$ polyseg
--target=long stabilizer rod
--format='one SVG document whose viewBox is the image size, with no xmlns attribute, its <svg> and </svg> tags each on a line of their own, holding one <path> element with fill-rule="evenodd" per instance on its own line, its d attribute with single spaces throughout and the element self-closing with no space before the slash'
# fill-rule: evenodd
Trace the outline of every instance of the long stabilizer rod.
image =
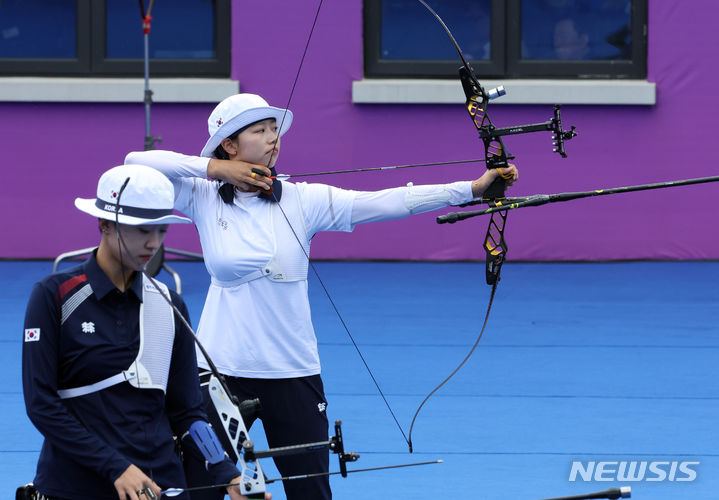
<svg viewBox="0 0 719 500">
<path fill-rule="evenodd" d="M 583 198 L 616 194 L 698 184 L 715 182 L 719 181 L 719 176 L 706 177 L 648 184 L 587 191 L 550 194 L 543 194 L 526 197 L 509 198 L 495 201 L 496 205 L 482 210 L 449 213 L 436 218 L 439 224 L 456 222 L 473 217 L 504 211 L 527 207 L 543 205 L 548 203 L 563 202 Z"/>
</svg>

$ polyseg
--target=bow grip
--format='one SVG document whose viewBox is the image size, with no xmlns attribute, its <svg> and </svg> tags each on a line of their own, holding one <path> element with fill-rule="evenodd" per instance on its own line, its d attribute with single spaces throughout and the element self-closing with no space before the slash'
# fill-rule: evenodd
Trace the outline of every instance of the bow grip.
<svg viewBox="0 0 719 500">
<path fill-rule="evenodd" d="M 489 200 L 493 200 L 505 198 L 506 183 L 505 179 L 500 176 L 498 176 L 488 187 L 483 194 L 483 198 Z"/>
</svg>

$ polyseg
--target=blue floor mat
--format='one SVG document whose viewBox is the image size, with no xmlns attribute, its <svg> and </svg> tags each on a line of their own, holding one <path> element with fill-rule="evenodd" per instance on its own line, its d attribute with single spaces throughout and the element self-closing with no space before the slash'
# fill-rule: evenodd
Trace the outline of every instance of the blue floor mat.
<svg viewBox="0 0 719 500">
<path fill-rule="evenodd" d="M 489 295 L 482 263 L 317 263 L 317 268 L 401 426 L 399 430 L 315 277 L 311 276 L 310 297 L 321 356 L 330 420 L 342 419 L 346 449 L 358 451 L 362 458 L 349 469 L 440 459 L 443 464 L 361 473 L 331 479 L 336 499 L 394 498 L 531 499 L 586 493 L 620 485 L 632 486 L 634 499 L 719 499 L 719 431 L 716 424 L 719 400 L 719 263 L 507 263 L 486 331 L 476 351 L 461 371 L 429 400 L 417 418 L 413 432 L 414 454 L 408 454 L 405 437 L 415 410 L 424 398 L 466 355 L 479 334 Z M 4 291 L 0 300 L 0 372 L 6 382 L 0 396 L 4 424 L 0 430 L 0 498 L 11 498 L 17 485 L 31 480 L 42 439 L 25 416 L 20 379 L 20 357 L 24 308 L 32 284 L 50 271 L 49 262 L 0 262 L 0 279 Z M 201 263 L 172 262 L 183 279 L 183 294 L 196 326 L 209 280 Z M 646 473 L 641 479 L 617 481 L 612 466 L 652 464 L 665 475 Z M 609 473 L 570 480 L 572 462 L 605 464 Z M 697 474 L 693 481 L 670 469 L 683 463 Z M 266 445 L 258 425 L 252 433 L 259 449 Z M 275 500 L 285 498 L 280 486 L 270 486 Z M 276 477 L 273 465 L 267 462 L 266 475 Z"/>
</svg>

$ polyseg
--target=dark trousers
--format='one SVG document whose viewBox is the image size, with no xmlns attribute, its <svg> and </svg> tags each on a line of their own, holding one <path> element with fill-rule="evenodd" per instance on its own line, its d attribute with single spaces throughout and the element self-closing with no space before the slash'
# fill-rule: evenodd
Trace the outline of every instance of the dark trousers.
<svg viewBox="0 0 719 500">
<path fill-rule="evenodd" d="M 327 404 L 320 375 L 283 379 L 258 379 L 225 377 L 232 394 L 241 401 L 258 398 L 261 406 L 257 416 L 262 422 L 270 448 L 328 440 L 328 421 L 325 409 Z M 324 449 L 311 452 L 272 458 L 282 477 L 311 473 L 327 472 L 329 468 L 329 450 Z M 332 498 L 328 475 L 314 478 L 283 481 L 287 500 L 328 500 Z M 189 487 L 212 484 L 212 480 L 207 473 L 203 461 L 189 453 L 184 453 L 185 467 Z M 231 448 L 215 410 L 211 403 L 206 385 L 202 385 L 206 412 L 212 425 L 226 450 Z M 203 490 L 191 493 L 192 500 L 218 500 L 224 497 L 224 491 Z M 204 382 L 210 378 L 203 375 L 200 380 Z M 249 431 L 252 422 L 246 422 Z"/>
</svg>

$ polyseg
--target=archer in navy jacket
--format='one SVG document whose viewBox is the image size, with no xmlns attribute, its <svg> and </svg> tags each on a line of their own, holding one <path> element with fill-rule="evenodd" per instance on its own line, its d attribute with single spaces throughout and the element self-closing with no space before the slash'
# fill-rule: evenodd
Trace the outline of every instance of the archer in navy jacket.
<svg viewBox="0 0 719 500">
<path fill-rule="evenodd" d="M 173 436 L 184 437 L 194 422 L 207 422 L 199 385 L 194 338 L 165 301 L 158 298 L 158 288 L 144 278 L 141 270 L 162 243 L 169 223 L 188 220 L 172 214 L 173 188 L 168 179 L 147 166 L 114 167 L 100 178 L 97 199 L 75 201 L 77 208 L 97 217 L 102 237 L 98 249 L 80 266 L 46 277 L 34 286 L 27 307 L 24 329 L 22 376 L 26 410 L 31 421 L 45 438 L 38 462 L 34 484 L 40 494 L 54 498 L 78 500 L 148 500 L 151 489 L 159 498 L 161 489 L 186 487 L 185 476 Z M 241 475 L 228 458 L 211 466 L 209 471 L 217 483 L 229 483 Z M 77 389 L 86 387 L 117 375 L 115 384 L 84 394 Z M 187 307 L 178 295 L 168 290 L 179 313 L 187 319 Z M 128 373 L 139 373 L 137 367 L 148 368 L 149 377 L 126 380 Z M 186 452 L 200 453 L 191 438 L 183 440 Z M 244 499 L 237 487 L 231 487 L 231 499 Z M 143 388 L 139 381 L 149 381 Z"/>
</svg>

